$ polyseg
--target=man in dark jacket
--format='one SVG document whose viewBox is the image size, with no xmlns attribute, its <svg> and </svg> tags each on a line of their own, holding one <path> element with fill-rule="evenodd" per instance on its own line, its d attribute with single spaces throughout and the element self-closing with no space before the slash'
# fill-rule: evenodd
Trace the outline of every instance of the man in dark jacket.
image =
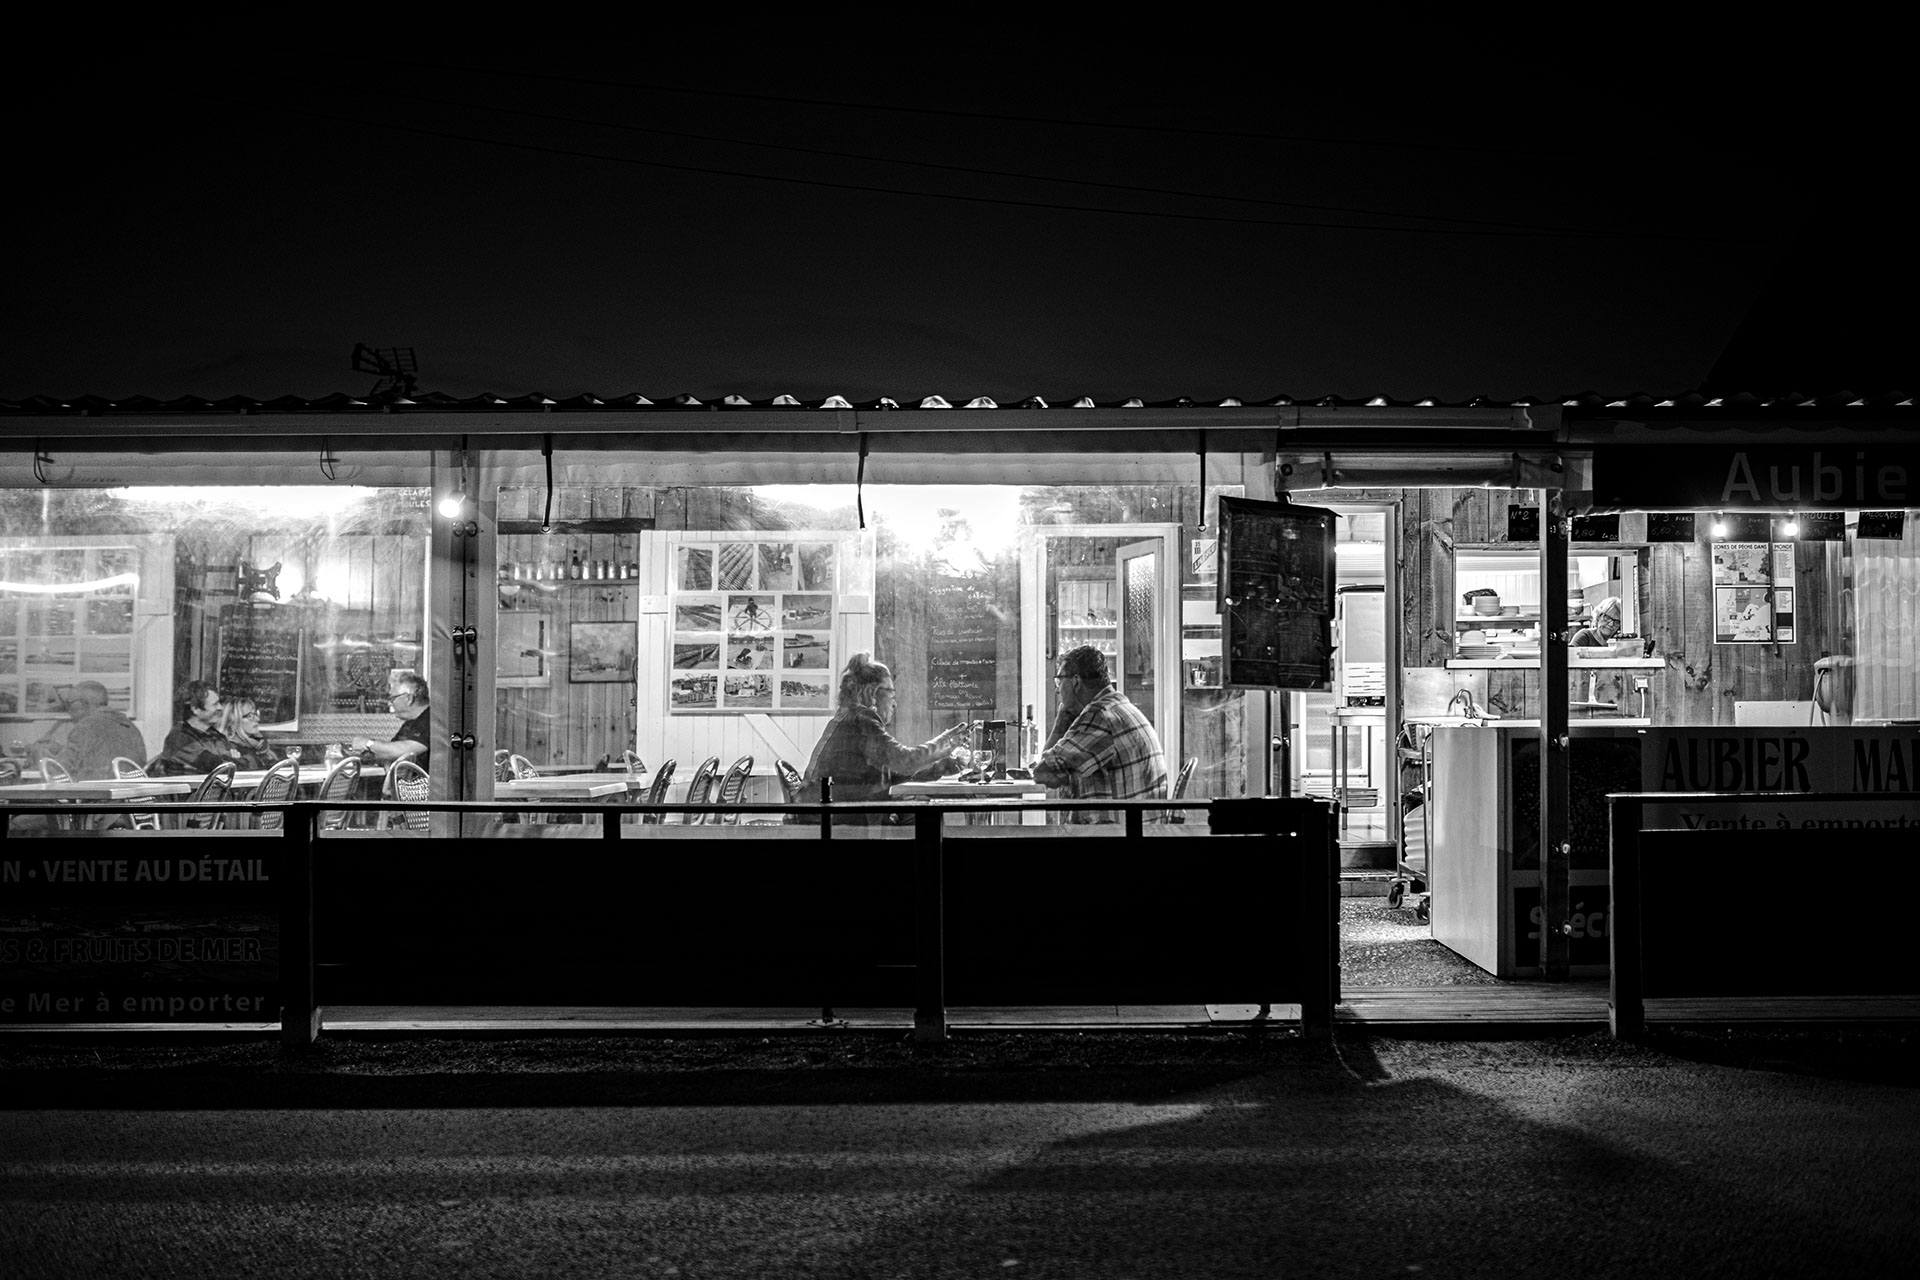
<svg viewBox="0 0 1920 1280">
<path fill-rule="evenodd" d="M 97 681 L 83 680 L 71 686 L 63 701 L 73 721 L 64 744 L 57 749 L 44 753 L 44 758 L 57 760 L 67 768 L 77 781 L 114 777 L 113 760 L 120 756 L 144 766 L 147 759 L 147 747 L 141 733 L 123 713 L 108 707 L 109 695 L 105 687 Z"/>
</svg>

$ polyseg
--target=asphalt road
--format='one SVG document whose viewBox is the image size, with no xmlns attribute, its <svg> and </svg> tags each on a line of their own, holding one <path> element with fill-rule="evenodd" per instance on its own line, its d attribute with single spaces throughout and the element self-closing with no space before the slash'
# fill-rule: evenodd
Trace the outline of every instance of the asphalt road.
<svg viewBox="0 0 1920 1280">
<path fill-rule="evenodd" d="M 68 1276 L 918 1276 L 1861 1276 L 1907 1274 L 1920 1249 L 1920 1101 L 1905 1040 L 1869 1044 L 1865 1056 L 1830 1038 L 1621 1048 L 1590 1037 L 1509 1044 L 1343 1042 L 1338 1053 L 1292 1041 L 1238 1055 L 975 1053 L 927 1062 L 779 1046 L 780 1061 L 655 1072 L 583 1056 L 560 1063 L 456 1063 L 337 1061 L 293 1074 L 244 1064 L 0 1063 L 0 1272 L 13 1277 Z"/>
</svg>

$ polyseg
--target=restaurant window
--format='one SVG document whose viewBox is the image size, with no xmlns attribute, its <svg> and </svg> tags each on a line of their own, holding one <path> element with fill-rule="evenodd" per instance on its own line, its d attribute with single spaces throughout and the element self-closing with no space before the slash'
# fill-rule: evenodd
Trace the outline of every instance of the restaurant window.
<svg viewBox="0 0 1920 1280">
<path fill-rule="evenodd" d="M 1060 657 L 1081 645 L 1099 651 L 1114 683 L 1150 722 L 1163 748 L 1170 790 L 1186 760 L 1195 761 L 1187 796 L 1238 795 L 1266 784 L 1242 692 L 1221 689 L 1211 543 L 1196 484 L 566 484 L 511 484 L 497 488 L 499 611 L 495 732 L 500 771 L 592 769 L 634 754 L 648 771 L 673 760 L 676 799 L 702 762 L 753 759 L 751 797 L 779 801 L 778 761 L 803 771 L 839 701 L 839 681 L 852 655 L 867 651 L 890 668 L 897 692 L 890 732 L 913 745 L 965 721 L 985 726 L 972 746 L 994 748 L 999 766 L 1023 769 L 1045 748 L 1059 707 L 1053 679 Z M 616 480 L 625 468 L 606 466 L 596 476 Z"/>
<path fill-rule="evenodd" d="M 114 753 L 130 765 L 153 769 L 179 716 L 178 697 L 195 680 L 219 690 L 225 702 L 250 701 L 258 717 L 237 730 L 267 756 L 282 757 L 291 747 L 319 762 L 330 744 L 392 736 L 400 721 L 388 713 L 389 675 L 425 672 L 428 490 L 426 488 L 211 486 L 0 491 L 0 716 L 9 753 L 29 773 L 48 755 L 79 778 L 112 776 L 113 761 L 69 749 L 76 713 L 99 690 L 105 711 L 128 722 Z"/>
</svg>

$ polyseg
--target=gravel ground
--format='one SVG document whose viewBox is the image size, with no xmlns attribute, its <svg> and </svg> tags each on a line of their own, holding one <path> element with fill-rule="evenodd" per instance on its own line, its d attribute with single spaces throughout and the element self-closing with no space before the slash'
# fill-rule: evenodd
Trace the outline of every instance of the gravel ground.
<svg viewBox="0 0 1920 1280">
<path fill-rule="evenodd" d="M 1353 897 L 1340 900 L 1340 957 L 1342 986 L 1413 987 L 1455 985 L 1508 985 L 1431 938 L 1430 925 L 1417 920 L 1411 908 L 1389 909 L 1384 897 Z"/>
</svg>

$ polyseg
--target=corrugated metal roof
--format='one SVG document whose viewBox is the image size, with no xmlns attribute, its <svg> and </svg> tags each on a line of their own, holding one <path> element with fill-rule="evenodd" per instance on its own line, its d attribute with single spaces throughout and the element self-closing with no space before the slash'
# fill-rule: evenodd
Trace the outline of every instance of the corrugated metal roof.
<svg viewBox="0 0 1920 1280">
<path fill-rule="evenodd" d="M 1618 395 L 1584 392 L 1569 396 L 1501 398 L 1479 396 L 1457 401 L 1394 398 L 1386 395 L 1297 397 L 1287 395 L 1199 400 L 1193 398 L 1096 400 L 1090 396 L 1032 397 L 1001 402 L 986 396 L 876 397 L 856 402 L 838 394 L 810 400 L 784 394 L 758 400 L 739 395 L 699 398 L 690 394 L 650 397 L 636 393 L 605 398 L 591 394 L 556 398 L 537 393 L 510 398 L 486 393 L 464 398 L 433 392 L 389 399 L 335 393 L 312 400 L 289 395 L 267 400 L 236 396 L 216 400 L 187 396 L 166 400 L 141 395 L 118 400 L 101 397 L 0 399 L 0 416 L 353 413 L 456 412 L 624 412 L 947 409 L 978 410 L 1250 408 L 1296 406 L 1304 408 L 1522 408 L 1557 405 L 1575 415 L 1633 413 L 1767 414 L 1809 409 L 1864 411 L 1913 408 L 1914 398 L 1906 392 L 1813 394 L 1708 396 L 1695 392 L 1664 396 L 1645 393 Z"/>
</svg>

